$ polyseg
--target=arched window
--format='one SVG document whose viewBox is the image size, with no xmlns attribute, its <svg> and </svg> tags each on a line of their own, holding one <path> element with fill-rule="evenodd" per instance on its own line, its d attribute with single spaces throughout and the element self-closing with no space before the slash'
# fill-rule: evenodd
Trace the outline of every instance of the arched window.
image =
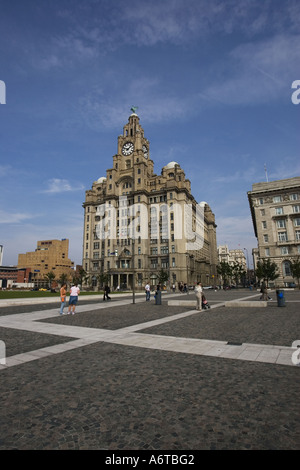
<svg viewBox="0 0 300 470">
<path fill-rule="evenodd" d="M 283 275 L 286 276 L 291 276 L 290 261 L 284 261 L 282 265 L 283 269 Z"/>
</svg>

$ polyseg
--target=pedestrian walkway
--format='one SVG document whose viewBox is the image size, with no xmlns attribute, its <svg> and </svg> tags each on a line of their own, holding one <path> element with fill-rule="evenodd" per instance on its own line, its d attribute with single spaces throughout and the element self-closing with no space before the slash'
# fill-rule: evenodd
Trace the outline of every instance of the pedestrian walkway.
<svg viewBox="0 0 300 470">
<path fill-rule="evenodd" d="M 85 345 L 100 342 L 105 342 L 141 348 L 146 348 L 192 354 L 247 361 L 256 361 L 288 366 L 294 366 L 292 359 L 295 347 L 249 343 L 233 344 L 228 341 L 219 341 L 206 339 L 184 338 L 153 334 L 139 333 L 139 331 L 188 317 L 192 315 L 202 315 L 205 311 L 192 310 L 146 322 L 139 323 L 112 331 L 103 329 L 48 323 L 44 321 L 57 317 L 57 308 L 46 311 L 39 311 L 9 315 L 0 317 L 0 327 L 66 337 L 75 338 L 74 340 L 16 355 L 6 358 L 0 365 L 0 370 L 54 354 L 60 354 L 71 349 L 79 348 Z M 98 306 L 99 309 L 116 308 L 131 304 L 132 300 L 122 299 L 109 303 L 103 303 Z M 96 309 L 94 305 L 83 305 L 77 307 L 77 316 Z M 259 294 L 238 298 L 236 302 L 245 301 L 246 306 L 248 298 L 255 299 Z M 224 306 L 225 302 L 220 302 L 212 305 L 212 309 Z M 135 301 L 140 304 L 145 302 L 144 298 L 140 298 Z"/>
<path fill-rule="evenodd" d="M 242 450 L 253 449 L 300 450 L 299 403 L 299 368 L 291 360 L 296 350 L 291 343 L 299 338 L 299 292 L 286 292 L 286 308 L 278 308 L 275 298 L 264 308 L 246 307 L 247 298 L 254 302 L 259 300 L 259 293 L 246 291 L 215 292 L 210 291 L 205 294 L 212 308 L 200 312 L 191 307 L 168 305 L 168 299 L 193 300 L 193 295 L 163 293 L 161 305 L 156 305 L 152 293 L 150 302 L 145 302 L 145 295 L 137 295 L 134 305 L 131 296 L 112 296 L 112 302 L 102 302 L 102 295 L 92 299 L 80 298 L 74 315 L 59 315 L 60 301 L 30 305 L 3 305 L 0 309 L 0 347 L 6 345 L 5 364 L 0 364 L 0 450 L 101 450 L 105 453 L 138 450 L 158 451 L 165 450 L 172 455 L 186 449 L 190 455 L 195 450 Z M 236 300 L 246 303 L 238 307 L 225 307 L 226 302 Z"/>
</svg>

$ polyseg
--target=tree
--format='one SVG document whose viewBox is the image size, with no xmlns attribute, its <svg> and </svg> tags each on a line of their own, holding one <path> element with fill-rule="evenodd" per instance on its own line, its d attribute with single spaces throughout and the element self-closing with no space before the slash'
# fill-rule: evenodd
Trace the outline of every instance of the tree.
<svg viewBox="0 0 300 470">
<path fill-rule="evenodd" d="M 68 275 L 66 273 L 62 273 L 58 280 L 58 281 L 61 285 L 66 284 L 67 284 L 68 279 Z"/>
<path fill-rule="evenodd" d="M 231 266 L 232 275 L 235 279 L 236 287 L 241 281 L 243 277 L 245 280 L 246 272 L 242 264 L 236 262 Z"/>
<path fill-rule="evenodd" d="M 52 285 L 52 281 L 53 282 L 55 278 L 55 274 L 51 271 L 50 272 L 45 275 L 45 276 L 49 282 L 49 287 L 51 290 Z"/>
<path fill-rule="evenodd" d="M 295 261 L 290 263 L 290 267 L 293 278 L 297 279 L 298 285 L 299 290 L 300 288 L 300 258 L 298 257 Z"/>
<path fill-rule="evenodd" d="M 97 278 L 98 280 L 101 285 L 102 286 L 104 285 L 102 284 L 107 284 L 109 280 L 109 274 L 102 273 L 97 276 Z"/>
<path fill-rule="evenodd" d="M 232 267 L 227 262 L 223 261 L 219 263 L 219 264 L 217 267 L 217 271 L 220 276 L 222 276 L 223 282 L 223 286 L 228 284 L 228 282 L 230 278 L 232 275 Z"/>
<path fill-rule="evenodd" d="M 279 277 L 278 268 L 277 263 L 273 262 L 268 258 L 266 259 L 262 259 L 258 261 L 256 269 L 256 275 L 259 280 L 265 278 L 267 282 L 267 286 L 270 279 L 272 281 Z"/>
<path fill-rule="evenodd" d="M 162 269 L 161 269 L 158 274 L 158 279 L 159 283 L 163 284 L 167 281 L 169 277 L 168 272 Z"/>
<path fill-rule="evenodd" d="M 78 274 L 79 285 L 80 284 L 82 286 L 84 280 L 88 277 L 86 271 L 82 268 L 80 268 Z"/>
</svg>

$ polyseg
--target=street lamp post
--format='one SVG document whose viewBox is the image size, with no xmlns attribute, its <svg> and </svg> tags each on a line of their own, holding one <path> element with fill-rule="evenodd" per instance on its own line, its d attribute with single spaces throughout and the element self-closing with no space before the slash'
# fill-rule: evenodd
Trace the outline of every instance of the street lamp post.
<svg viewBox="0 0 300 470">
<path fill-rule="evenodd" d="M 132 241 L 132 269 L 133 273 L 132 282 L 132 290 L 133 298 L 132 303 L 135 304 L 135 276 L 134 261 L 135 255 L 134 251 L 135 247 L 135 240 L 133 236 Z"/>
<path fill-rule="evenodd" d="M 248 252 L 247 248 L 244 248 L 245 252 L 246 250 L 247 258 L 247 277 L 248 283 L 250 286 L 249 277 L 249 263 Z"/>
</svg>

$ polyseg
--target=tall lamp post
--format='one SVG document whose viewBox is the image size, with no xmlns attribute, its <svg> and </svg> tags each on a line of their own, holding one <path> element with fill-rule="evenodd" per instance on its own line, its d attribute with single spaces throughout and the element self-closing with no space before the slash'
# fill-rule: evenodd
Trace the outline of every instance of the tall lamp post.
<svg viewBox="0 0 300 470">
<path fill-rule="evenodd" d="M 132 269 L 133 273 L 132 282 L 132 292 L 133 296 L 132 303 L 135 304 L 135 276 L 134 261 L 135 253 L 134 255 L 135 243 L 135 239 L 133 235 L 132 242 Z"/>
<path fill-rule="evenodd" d="M 248 283 L 250 286 L 249 277 L 249 263 L 248 252 L 247 248 L 244 248 L 245 252 L 246 250 L 247 258 L 247 277 Z"/>
</svg>

